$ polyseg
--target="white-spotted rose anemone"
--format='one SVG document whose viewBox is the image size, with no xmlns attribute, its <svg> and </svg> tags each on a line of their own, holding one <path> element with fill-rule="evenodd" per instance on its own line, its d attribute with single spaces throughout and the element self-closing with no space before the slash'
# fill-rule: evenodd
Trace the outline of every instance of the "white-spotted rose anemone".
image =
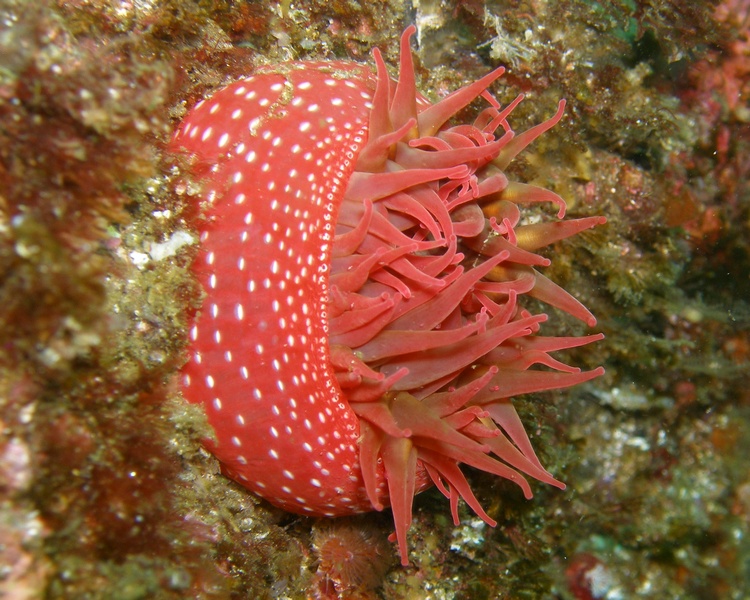
<svg viewBox="0 0 750 600">
<path fill-rule="evenodd" d="M 174 136 L 173 148 L 194 154 L 193 177 L 202 178 L 206 220 L 200 223 L 202 249 L 194 267 L 207 296 L 191 332 L 191 352 L 183 376 L 185 398 L 204 406 L 216 439 L 207 442 L 228 476 L 281 508 L 307 515 L 338 516 L 391 507 L 402 563 L 407 564 L 407 537 L 415 494 L 434 484 L 449 500 L 455 522 L 460 497 L 487 523 L 494 525 L 473 494 L 459 465 L 464 464 L 515 481 L 530 498 L 527 476 L 564 488 L 540 463 L 511 401 L 511 396 L 574 385 L 601 375 L 601 368 L 583 372 L 552 357 L 553 352 L 590 343 L 602 337 L 545 337 L 537 334 L 547 317 L 524 309 L 527 296 L 552 305 L 593 326 L 596 320 L 580 302 L 537 271 L 551 262 L 534 251 L 605 221 L 600 216 L 564 221 L 566 203 L 552 191 L 507 180 L 506 167 L 527 146 L 562 119 L 564 100 L 550 119 L 516 136 L 508 121 L 521 96 L 503 108 L 486 90 L 504 71 L 500 68 L 432 105 L 416 89 L 409 42 L 414 26 L 402 35 L 399 81 L 392 81 L 379 51 L 373 51 L 377 72 L 353 62 L 292 62 L 268 66 L 223 88 L 192 108 Z M 523 225 L 522 209 L 536 203 L 550 203 L 558 218 Z M 452 117 L 480 96 L 488 103 L 471 124 L 452 124 Z"/>
</svg>

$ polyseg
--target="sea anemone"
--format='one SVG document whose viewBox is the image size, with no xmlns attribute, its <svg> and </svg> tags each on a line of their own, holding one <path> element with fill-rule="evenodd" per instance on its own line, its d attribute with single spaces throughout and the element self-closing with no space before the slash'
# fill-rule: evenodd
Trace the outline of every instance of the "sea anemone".
<svg viewBox="0 0 750 600">
<path fill-rule="evenodd" d="M 462 463 L 516 482 L 528 498 L 532 493 L 524 474 L 560 488 L 565 487 L 541 466 L 509 397 L 569 386 L 600 376 L 602 368 L 584 372 L 552 357 L 550 353 L 600 340 L 601 336 L 544 337 L 537 334 L 546 317 L 523 308 L 525 295 L 550 304 L 593 326 L 595 318 L 579 301 L 537 271 L 551 262 L 534 251 L 605 221 L 601 216 L 563 221 L 566 203 L 550 190 L 507 180 L 505 169 L 520 152 L 563 117 L 564 100 L 550 119 L 516 136 L 507 121 L 522 96 L 503 108 L 486 90 L 504 71 L 500 68 L 432 105 L 417 91 L 409 44 L 414 26 L 402 34 L 399 82 L 391 81 L 380 53 L 375 49 L 376 75 L 363 65 L 347 62 L 291 62 L 266 67 L 221 89 L 191 110 L 174 136 L 173 147 L 194 154 L 193 177 L 202 178 L 206 220 L 200 224 L 202 250 L 194 268 L 206 291 L 204 307 L 191 330 L 191 354 L 183 376 L 185 398 L 204 405 L 216 439 L 207 442 L 227 475 L 282 508 L 308 515 L 337 516 L 392 507 L 401 561 L 407 563 L 406 533 L 411 521 L 413 495 L 433 484 L 449 499 L 455 522 L 460 497 L 488 524 L 495 524 L 478 503 L 458 465 Z M 559 219 L 524 225 L 520 208 L 531 203 L 551 203 Z M 480 96 L 489 104 L 471 124 L 449 124 L 450 118 Z"/>
<path fill-rule="evenodd" d="M 313 548 L 318 558 L 317 565 L 316 584 L 321 596 L 328 597 L 336 597 L 345 594 L 348 599 L 356 596 L 367 597 L 382 584 L 384 576 L 393 561 L 393 554 L 385 537 L 370 523 L 352 520 L 345 522 L 329 522 L 316 524 L 313 530 Z"/>
</svg>

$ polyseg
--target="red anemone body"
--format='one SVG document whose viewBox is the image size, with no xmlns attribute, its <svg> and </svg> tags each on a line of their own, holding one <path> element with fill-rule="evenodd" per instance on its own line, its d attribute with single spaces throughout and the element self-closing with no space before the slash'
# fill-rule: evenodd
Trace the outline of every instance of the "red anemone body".
<svg viewBox="0 0 750 600">
<path fill-rule="evenodd" d="M 461 462 L 515 481 L 530 496 L 526 475 L 563 488 L 542 466 L 509 399 L 513 395 L 573 385 L 601 375 L 602 369 L 585 372 L 557 361 L 549 353 L 600 339 L 538 336 L 545 315 L 528 313 L 522 299 L 527 295 L 560 308 L 593 326 L 595 319 L 579 302 L 537 271 L 550 263 L 534 250 L 605 221 L 599 217 L 564 221 L 565 202 L 549 190 L 509 181 L 503 171 L 521 150 L 561 119 L 564 101 L 551 119 L 516 136 L 507 119 L 520 98 L 503 109 L 485 90 L 503 73 L 501 68 L 433 105 L 416 91 L 409 47 L 410 27 L 402 38 L 399 82 L 390 80 L 379 52 L 374 53 L 378 73 L 349 62 L 301 62 L 273 65 L 225 87 L 192 109 L 175 135 L 173 146 L 196 155 L 196 174 L 203 167 L 206 214 L 196 272 L 207 293 L 203 309 L 191 331 L 191 356 L 183 375 L 185 398 L 204 406 L 217 439 L 209 444 L 228 476 L 282 508 L 303 514 L 334 516 L 392 507 L 402 562 L 407 560 L 406 539 L 414 494 L 434 483 L 449 498 L 455 521 L 460 496 L 487 522 L 494 524 L 473 495 L 459 467 Z M 550 201 L 559 220 L 521 226 L 522 205 Z M 448 119 L 480 95 L 489 103 L 472 124 L 450 125 Z"/>
</svg>

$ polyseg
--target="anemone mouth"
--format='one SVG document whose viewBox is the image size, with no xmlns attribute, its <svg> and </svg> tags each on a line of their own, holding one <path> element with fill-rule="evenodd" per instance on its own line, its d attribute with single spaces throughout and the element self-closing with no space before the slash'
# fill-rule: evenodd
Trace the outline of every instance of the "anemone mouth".
<svg viewBox="0 0 750 600">
<path fill-rule="evenodd" d="M 558 487 L 565 487 L 543 468 L 508 397 L 513 395 L 574 385 L 602 374 L 601 368 L 586 372 L 558 361 L 549 353 L 602 339 L 600 334 L 579 338 L 537 336 L 545 315 L 532 315 L 522 307 L 524 294 L 560 308 L 592 326 L 597 321 L 583 305 L 536 270 L 550 263 L 532 251 L 605 221 L 598 217 L 521 226 L 519 205 L 541 202 L 553 204 L 560 220 L 565 214 L 565 200 L 548 190 L 509 181 L 503 171 L 517 154 L 560 120 L 566 103 L 562 100 L 554 117 L 516 136 L 507 120 L 521 97 L 503 109 L 486 90 L 503 72 L 499 69 L 431 106 L 418 104 L 409 44 L 414 28 L 408 28 L 401 39 L 400 79 L 394 87 L 376 50 L 377 80 L 367 139 L 338 212 L 329 287 L 329 337 L 333 370 L 343 393 L 360 419 L 360 464 L 366 491 L 374 508 L 392 505 L 402 562 L 406 563 L 406 537 L 414 494 L 431 482 L 449 499 L 454 520 L 458 524 L 457 502 L 461 496 L 482 519 L 494 524 L 474 496 L 458 465 L 464 463 L 517 482 L 528 498 L 532 492 L 523 474 Z M 480 95 L 490 103 L 471 125 L 446 125 L 452 116 Z M 379 491 L 377 482 L 384 475 L 388 492 Z"/>
</svg>

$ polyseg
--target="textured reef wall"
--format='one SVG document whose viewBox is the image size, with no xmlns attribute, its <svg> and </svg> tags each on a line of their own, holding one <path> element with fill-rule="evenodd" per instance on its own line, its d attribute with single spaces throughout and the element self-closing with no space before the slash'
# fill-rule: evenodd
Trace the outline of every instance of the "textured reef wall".
<svg viewBox="0 0 750 600">
<path fill-rule="evenodd" d="M 305 2 L 0 0 L 0 556 L 0 594 L 10 598 L 336 598 L 668 598 L 741 598 L 750 552 L 745 535 L 750 515 L 749 441 L 750 217 L 750 7 L 746 0 L 707 3 L 608 1 Z M 180 159 L 164 151 L 170 135 L 185 112 L 209 91 L 261 64 L 295 58 L 370 60 L 370 49 L 380 46 L 390 66 L 396 63 L 398 36 L 409 22 L 417 25 L 418 86 L 435 99 L 503 63 L 509 70 L 492 92 L 506 104 L 521 90 L 528 96 L 513 115 L 515 128 L 542 121 L 562 96 L 568 101 L 566 118 L 515 163 L 514 177 L 555 190 L 567 200 L 574 216 L 604 214 L 608 224 L 555 247 L 550 277 L 577 295 L 597 316 L 607 341 L 575 353 L 576 365 L 608 367 L 606 377 L 567 392 L 536 394 L 516 402 L 546 467 L 569 485 L 565 492 L 538 486 L 530 503 L 512 485 L 474 472 L 468 476 L 497 528 L 489 529 L 461 506 L 462 526 L 455 529 L 435 489 L 415 499 L 412 567 L 397 567 L 389 535 L 389 514 L 331 521 L 300 518 L 275 509 L 224 478 L 199 441 L 210 433 L 200 412 L 183 403 L 175 376 L 186 357 L 187 326 L 202 297 L 189 269 L 196 248 L 194 190 Z M 578 325 L 556 314 L 557 335 L 582 333 Z M 344 548 L 365 570 L 345 569 L 335 561 Z"/>
</svg>

